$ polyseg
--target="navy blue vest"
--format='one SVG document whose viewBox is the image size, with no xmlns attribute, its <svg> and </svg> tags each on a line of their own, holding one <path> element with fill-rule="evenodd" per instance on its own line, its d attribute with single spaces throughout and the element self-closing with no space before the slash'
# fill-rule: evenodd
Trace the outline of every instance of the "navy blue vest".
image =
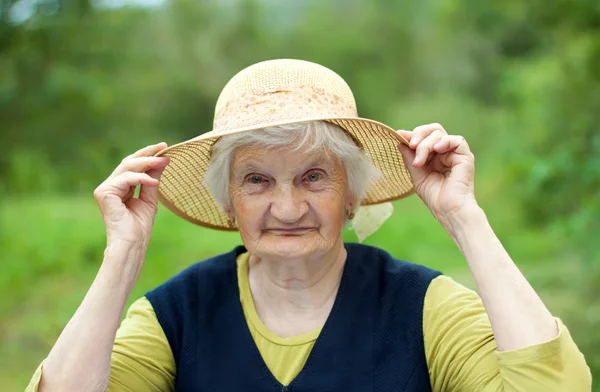
<svg viewBox="0 0 600 392">
<path fill-rule="evenodd" d="M 195 264 L 146 294 L 167 337 L 175 359 L 177 371 L 175 391 L 180 392 L 279 391 L 302 392 L 316 391 L 365 392 L 394 391 L 419 392 L 431 390 L 423 343 L 422 320 L 424 299 L 429 283 L 440 273 L 418 265 L 395 259 L 383 250 L 364 245 L 346 243 L 348 255 L 337 296 L 330 314 L 301 372 L 287 387 L 280 384 L 269 371 L 260 354 L 249 331 L 241 306 L 237 280 L 236 257 L 247 249 L 239 245 L 232 251 Z"/>
</svg>

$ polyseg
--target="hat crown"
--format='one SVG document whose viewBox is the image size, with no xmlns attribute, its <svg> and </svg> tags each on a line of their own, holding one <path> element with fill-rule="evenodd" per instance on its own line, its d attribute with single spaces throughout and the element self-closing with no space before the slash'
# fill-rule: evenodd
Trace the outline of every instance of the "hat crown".
<svg viewBox="0 0 600 392">
<path fill-rule="evenodd" d="M 226 84 L 217 101 L 214 122 L 214 131 L 292 120 L 300 121 L 313 118 L 357 117 L 357 113 L 355 99 L 349 86 L 337 73 L 321 65 L 307 61 L 291 59 L 279 59 L 260 62 L 243 69 Z"/>
<path fill-rule="evenodd" d="M 320 65 L 300 60 L 272 60 L 255 64 L 241 71 L 228 82 L 217 101 L 214 129 L 189 140 L 166 148 L 157 154 L 172 158 L 163 172 L 159 187 L 159 198 L 162 203 L 178 215 L 194 223 L 208 227 L 225 230 L 236 230 L 228 222 L 228 217 L 214 197 L 204 179 L 213 155 L 213 147 L 220 137 L 229 134 L 248 132 L 267 127 L 293 123 L 322 120 L 335 125 L 348 132 L 382 174 L 383 178 L 372 184 L 360 205 L 369 205 L 397 199 L 411 194 L 414 189 L 411 178 L 398 147 L 399 142 L 407 143 L 395 130 L 386 125 L 373 120 L 358 117 L 353 94 L 344 80 L 334 72 Z"/>
</svg>

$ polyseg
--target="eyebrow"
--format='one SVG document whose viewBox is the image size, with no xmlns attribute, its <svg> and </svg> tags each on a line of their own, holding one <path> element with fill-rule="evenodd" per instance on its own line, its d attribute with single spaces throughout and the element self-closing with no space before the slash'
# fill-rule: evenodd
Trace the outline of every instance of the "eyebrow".
<svg viewBox="0 0 600 392">
<path fill-rule="evenodd" d="M 239 171 L 246 172 L 260 171 L 265 170 L 258 167 L 251 163 L 247 164 L 241 164 L 239 167 Z"/>
<path fill-rule="evenodd" d="M 242 163 L 239 166 L 239 170 L 244 173 L 256 171 L 258 172 L 266 170 L 264 168 L 260 168 L 257 164 L 252 162 Z M 304 171 L 314 166 L 321 164 L 329 164 L 329 162 L 325 156 L 316 156 L 305 165 L 302 166 Z"/>
</svg>

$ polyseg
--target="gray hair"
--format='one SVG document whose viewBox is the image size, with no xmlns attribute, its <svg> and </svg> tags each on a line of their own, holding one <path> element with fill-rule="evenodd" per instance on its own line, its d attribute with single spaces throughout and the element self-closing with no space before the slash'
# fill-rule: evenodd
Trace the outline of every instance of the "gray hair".
<svg viewBox="0 0 600 392">
<path fill-rule="evenodd" d="M 236 149 L 243 146 L 256 145 L 267 148 L 292 148 L 295 152 L 304 147 L 308 153 L 321 149 L 339 158 L 345 168 L 347 177 L 347 191 L 355 197 L 354 213 L 360 206 L 360 202 L 365 196 L 371 183 L 382 177 L 381 172 L 373 164 L 362 149 L 357 146 L 349 134 L 337 125 L 323 121 L 305 122 L 264 128 L 256 131 L 239 133 L 222 136 L 213 146 L 211 158 L 205 177 L 205 182 L 215 197 L 218 204 L 225 210 L 232 208 L 229 192 L 229 181 L 231 160 Z"/>
</svg>

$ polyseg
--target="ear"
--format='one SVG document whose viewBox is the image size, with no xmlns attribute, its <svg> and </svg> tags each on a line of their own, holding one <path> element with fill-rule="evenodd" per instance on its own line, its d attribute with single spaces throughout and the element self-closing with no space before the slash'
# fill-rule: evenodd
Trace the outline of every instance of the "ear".
<svg viewBox="0 0 600 392">
<path fill-rule="evenodd" d="M 346 210 L 348 210 L 353 211 L 356 205 L 355 198 L 353 195 L 350 195 L 347 200 L 346 204 L 345 205 Z"/>
<path fill-rule="evenodd" d="M 234 208 L 229 208 L 224 210 L 225 214 L 230 218 L 235 218 L 235 213 L 233 209 Z"/>
</svg>

